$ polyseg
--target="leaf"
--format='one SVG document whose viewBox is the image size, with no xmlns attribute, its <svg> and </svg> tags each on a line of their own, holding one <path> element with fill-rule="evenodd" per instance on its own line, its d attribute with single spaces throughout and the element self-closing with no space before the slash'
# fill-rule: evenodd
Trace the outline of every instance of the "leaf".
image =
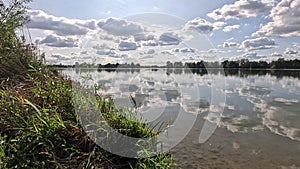
<svg viewBox="0 0 300 169">
<path fill-rule="evenodd" d="M 131 95 L 130 94 L 130 99 L 135 109 L 136 107 L 137 109 L 137 103 L 133 96 Z"/>
</svg>

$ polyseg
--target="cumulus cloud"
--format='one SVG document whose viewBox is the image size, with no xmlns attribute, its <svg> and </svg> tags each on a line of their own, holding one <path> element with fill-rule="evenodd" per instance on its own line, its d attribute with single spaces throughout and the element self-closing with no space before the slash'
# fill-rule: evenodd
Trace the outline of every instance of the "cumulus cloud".
<svg viewBox="0 0 300 169">
<path fill-rule="evenodd" d="M 108 33 L 113 34 L 119 36 L 126 36 L 135 35 L 140 33 L 143 32 L 143 27 L 139 24 L 125 20 L 126 19 L 109 18 L 108 19 L 100 20 L 97 25 L 102 29 L 108 32 Z"/>
<path fill-rule="evenodd" d="M 168 45 L 178 45 L 181 41 L 179 37 L 177 37 L 179 36 L 171 32 L 166 32 L 168 33 L 164 33 L 160 35 L 159 40 L 159 44 L 163 46 Z"/>
<path fill-rule="evenodd" d="M 49 35 L 47 36 L 43 39 L 39 41 L 39 43 L 44 44 L 48 46 L 57 47 L 76 47 L 80 46 L 78 44 L 78 39 L 73 38 L 69 37 L 61 37 L 53 35 Z"/>
<path fill-rule="evenodd" d="M 183 53 L 193 53 L 197 50 L 193 48 L 174 48 L 172 51 L 176 53 L 180 52 Z"/>
<path fill-rule="evenodd" d="M 225 47 L 234 47 L 238 45 L 236 42 L 224 42 L 222 46 Z"/>
<path fill-rule="evenodd" d="M 271 57 L 282 57 L 283 55 L 277 52 L 275 52 L 271 54 Z"/>
<path fill-rule="evenodd" d="M 289 55 L 293 55 L 298 54 L 298 51 L 294 49 L 288 48 L 286 48 L 284 52 L 285 54 Z"/>
<path fill-rule="evenodd" d="M 88 20 L 84 21 L 80 20 L 75 22 L 77 23 L 75 24 L 82 26 L 93 30 L 97 29 L 97 26 L 96 22 L 98 21 L 94 20 Z"/>
<path fill-rule="evenodd" d="M 174 55 L 174 52 L 173 52 L 169 50 L 163 50 L 165 51 L 161 51 L 161 54 Z"/>
<path fill-rule="evenodd" d="M 148 41 L 144 41 L 142 42 L 142 46 L 158 46 L 159 44 L 157 40 L 150 40 Z"/>
<path fill-rule="evenodd" d="M 123 54 L 119 53 L 112 49 L 111 50 L 107 50 L 103 49 L 104 50 L 97 50 L 96 54 L 100 55 L 104 55 L 115 58 L 127 58 L 128 56 L 127 54 Z"/>
<path fill-rule="evenodd" d="M 267 57 L 263 55 L 259 55 L 255 52 L 248 52 L 241 55 L 232 57 L 231 56 L 230 60 L 238 60 L 245 59 L 253 61 L 256 60 L 256 61 L 259 60 L 267 58 Z"/>
<path fill-rule="evenodd" d="M 255 60 L 260 58 L 260 56 L 258 56 L 256 52 L 249 52 L 251 53 L 246 53 L 242 55 L 242 58 L 245 59 L 251 60 Z"/>
<path fill-rule="evenodd" d="M 69 57 L 61 54 L 52 54 L 51 57 L 53 57 L 49 59 L 65 60 L 68 60 L 73 59 Z"/>
<path fill-rule="evenodd" d="M 246 40 L 242 42 L 241 47 L 247 50 L 247 51 L 254 50 L 270 49 L 276 47 L 275 41 L 272 39 L 270 39 L 266 37 L 258 37 L 260 38 L 250 39 L 246 39 Z"/>
<path fill-rule="evenodd" d="M 119 50 L 121 51 L 136 50 L 137 48 L 138 47 L 136 42 L 126 41 L 121 41 L 119 44 Z"/>
<path fill-rule="evenodd" d="M 227 4 L 220 8 L 216 9 L 212 12 L 208 14 L 208 16 L 216 20 L 225 19 L 234 19 L 245 18 L 254 17 L 261 13 L 267 12 L 268 11 L 272 8 L 274 4 L 274 0 L 263 0 L 259 1 L 255 0 L 239 0 L 232 4 Z"/>
<path fill-rule="evenodd" d="M 300 43 L 295 43 L 294 42 L 293 47 L 300 49 Z"/>
<path fill-rule="evenodd" d="M 239 29 L 240 27 L 240 25 L 229 25 L 231 26 L 227 26 L 223 28 L 224 33 L 225 32 L 229 32 L 235 29 Z"/>
<path fill-rule="evenodd" d="M 142 33 L 134 35 L 134 39 L 136 42 L 141 41 L 145 41 L 154 40 L 155 38 L 155 36 L 153 35 L 149 35 Z"/>
<path fill-rule="evenodd" d="M 128 55 L 127 54 L 123 54 L 115 52 L 116 51 L 110 51 L 112 52 L 108 54 L 109 57 L 118 58 L 128 58 Z"/>
<path fill-rule="evenodd" d="M 154 58 L 154 55 L 144 55 L 142 56 L 138 59 L 145 60 Z"/>
<path fill-rule="evenodd" d="M 212 31 L 214 28 L 213 24 L 209 22 L 202 18 L 198 17 L 192 20 L 187 22 L 186 27 L 188 29 L 194 29 L 201 33 L 207 34 L 208 33 L 212 32 Z"/>
<path fill-rule="evenodd" d="M 101 44 L 97 44 L 92 47 L 92 48 L 97 50 L 104 49 L 109 49 L 109 46 L 105 43 Z"/>
<path fill-rule="evenodd" d="M 147 52 L 147 54 L 154 54 L 155 52 L 155 50 L 153 49 L 149 49 Z"/>
<path fill-rule="evenodd" d="M 139 45 L 144 46 L 158 46 L 159 44 L 159 42 L 158 37 L 157 37 L 154 35 L 150 34 L 140 33 L 141 34 L 137 34 L 133 36 L 134 41 L 138 43 Z"/>
<path fill-rule="evenodd" d="M 211 49 L 199 51 L 199 53 L 208 54 L 217 54 L 218 52 L 218 50 L 214 48 L 211 48 Z"/>
<path fill-rule="evenodd" d="M 300 19 L 299 21 L 300 13 L 300 1 L 298 0 L 282 0 L 281 2 L 277 4 L 277 6 L 272 9 L 271 12 L 270 16 L 272 19 L 272 21 L 261 27 L 257 32 L 252 35 L 255 36 L 272 36 L 287 37 L 300 36 Z"/>
<path fill-rule="evenodd" d="M 111 50 L 106 50 L 102 49 L 104 50 L 98 49 L 96 52 L 96 54 L 101 55 L 108 55 L 113 51 Z"/>
<path fill-rule="evenodd" d="M 156 50 L 155 52 L 155 49 L 151 49 L 153 48 L 149 49 L 139 53 L 141 55 L 151 55 L 155 54 Z"/>
<path fill-rule="evenodd" d="M 218 30 L 223 28 L 226 24 L 225 22 L 219 22 L 221 21 L 217 22 L 214 22 L 213 24 L 214 30 Z"/>
<path fill-rule="evenodd" d="M 87 33 L 88 32 L 87 28 L 85 28 L 76 24 L 74 20 L 72 20 L 62 17 L 57 17 L 48 14 L 43 11 L 39 10 L 30 10 L 29 9 L 28 14 L 30 21 L 27 25 L 30 28 L 46 30 L 50 30 L 60 35 L 83 35 Z"/>
<path fill-rule="evenodd" d="M 85 55 L 89 54 L 88 53 L 88 51 L 81 51 L 80 54 Z"/>
</svg>

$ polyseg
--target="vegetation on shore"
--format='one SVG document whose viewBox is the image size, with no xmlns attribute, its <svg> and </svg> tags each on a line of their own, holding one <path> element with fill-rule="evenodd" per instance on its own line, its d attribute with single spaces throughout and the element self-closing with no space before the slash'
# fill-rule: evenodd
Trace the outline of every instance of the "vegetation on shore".
<svg viewBox="0 0 300 169">
<path fill-rule="evenodd" d="M 300 69 L 300 60 L 296 59 L 292 60 L 286 60 L 282 58 L 279 58 L 278 60 L 270 62 L 262 61 L 250 61 L 246 59 L 231 61 L 226 60 L 222 62 L 207 62 L 203 61 L 193 62 L 175 62 L 173 63 L 169 61 L 165 65 L 161 66 L 155 65 L 143 65 L 131 63 L 131 64 L 124 63 L 124 64 L 115 63 L 115 64 L 111 63 L 103 64 L 105 65 L 100 64 L 78 63 L 78 62 L 74 65 L 48 65 L 49 67 L 72 68 L 97 68 L 98 70 L 107 69 L 115 70 L 118 69 L 131 69 L 150 68 L 154 69 L 161 68 L 166 68 L 170 69 L 175 68 L 181 68 L 200 69 L 213 68 L 236 69 Z"/>
<path fill-rule="evenodd" d="M 79 118 L 74 109 L 74 103 L 72 99 L 72 81 L 60 75 L 57 71 L 49 69 L 40 62 L 37 56 L 36 49 L 33 45 L 25 43 L 25 39 L 16 35 L 15 31 L 23 25 L 26 21 L 25 13 L 27 0 L 11 0 L 11 4 L 6 7 L 3 3 L 0 8 L 0 82 L 0 125 L 1 129 L 0 136 L 0 169 L 9 168 L 170 168 L 175 167 L 170 154 L 161 154 L 148 158 L 140 159 L 121 157 L 106 151 L 92 141 L 87 135 L 80 124 Z M 117 130 L 126 135 L 140 138 L 159 134 L 148 127 L 146 123 L 135 118 L 133 113 L 130 119 L 126 118 L 121 109 L 116 108 L 112 101 L 103 99 L 100 95 L 96 94 L 97 102 L 100 106 L 102 115 L 106 117 L 106 121 Z"/>
</svg>

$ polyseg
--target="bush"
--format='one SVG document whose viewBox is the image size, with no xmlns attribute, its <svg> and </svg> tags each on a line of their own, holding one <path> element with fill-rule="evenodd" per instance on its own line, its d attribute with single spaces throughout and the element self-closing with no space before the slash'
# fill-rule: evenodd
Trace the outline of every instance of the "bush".
<svg viewBox="0 0 300 169">
<path fill-rule="evenodd" d="M 11 0 L 7 6 L 0 2 L 0 38 L 1 36 L 0 43 L 0 78 L 20 77 L 24 77 L 30 67 L 38 66 L 39 63 L 36 57 L 37 56 L 35 52 L 36 48 L 31 44 L 26 44 L 24 35 L 20 37 L 16 34 L 17 30 L 22 28 L 22 27 L 28 20 L 25 14 L 27 9 L 25 4 L 31 0 Z"/>
</svg>

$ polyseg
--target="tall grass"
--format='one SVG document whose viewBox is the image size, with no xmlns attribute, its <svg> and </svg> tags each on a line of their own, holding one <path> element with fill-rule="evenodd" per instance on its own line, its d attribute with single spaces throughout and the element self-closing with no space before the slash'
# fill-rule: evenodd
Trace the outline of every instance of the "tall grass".
<svg viewBox="0 0 300 169">
<path fill-rule="evenodd" d="M 22 26 L 28 21 L 25 13 L 27 8 L 25 4 L 31 0 L 8 0 L 4 5 L 2 1 L 0 1 L 0 63 L 0 79 L 5 79 L 13 77 L 23 78 L 27 74 L 29 67 L 34 67 L 40 65 L 40 63 L 37 58 L 36 49 L 34 45 L 25 43 L 25 36 L 23 35 L 19 36 L 15 33 L 19 30 L 22 30 Z"/>
<path fill-rule="evenodd" d="M 13 87 L 9 85 L 0 89 L 0 123 L 1 129 L 0 164 L 9 168 L 170 168 L 174 166 L 171 155 L 160 154 L 156 156 L 144 159 L 134 159 L 122 157 L 109 153 L 98 146 L 88 137 L 81 127 L 73 106 L 71 81 L 66 79 L 51 71 L 41 70 L 37 70 L 26 75 L 26 80 Z M 137 120 L 132 112 L 127 111 L 122 113 L 115 106 L 112 100 L 106 100 L 97 94 L 97 100 L 101 112 L 111 126 L 126 135 L 136 137 L 141 137 L 152 136 L 157 134 L 147 127 L 146 124 Z"/>
</svg>

